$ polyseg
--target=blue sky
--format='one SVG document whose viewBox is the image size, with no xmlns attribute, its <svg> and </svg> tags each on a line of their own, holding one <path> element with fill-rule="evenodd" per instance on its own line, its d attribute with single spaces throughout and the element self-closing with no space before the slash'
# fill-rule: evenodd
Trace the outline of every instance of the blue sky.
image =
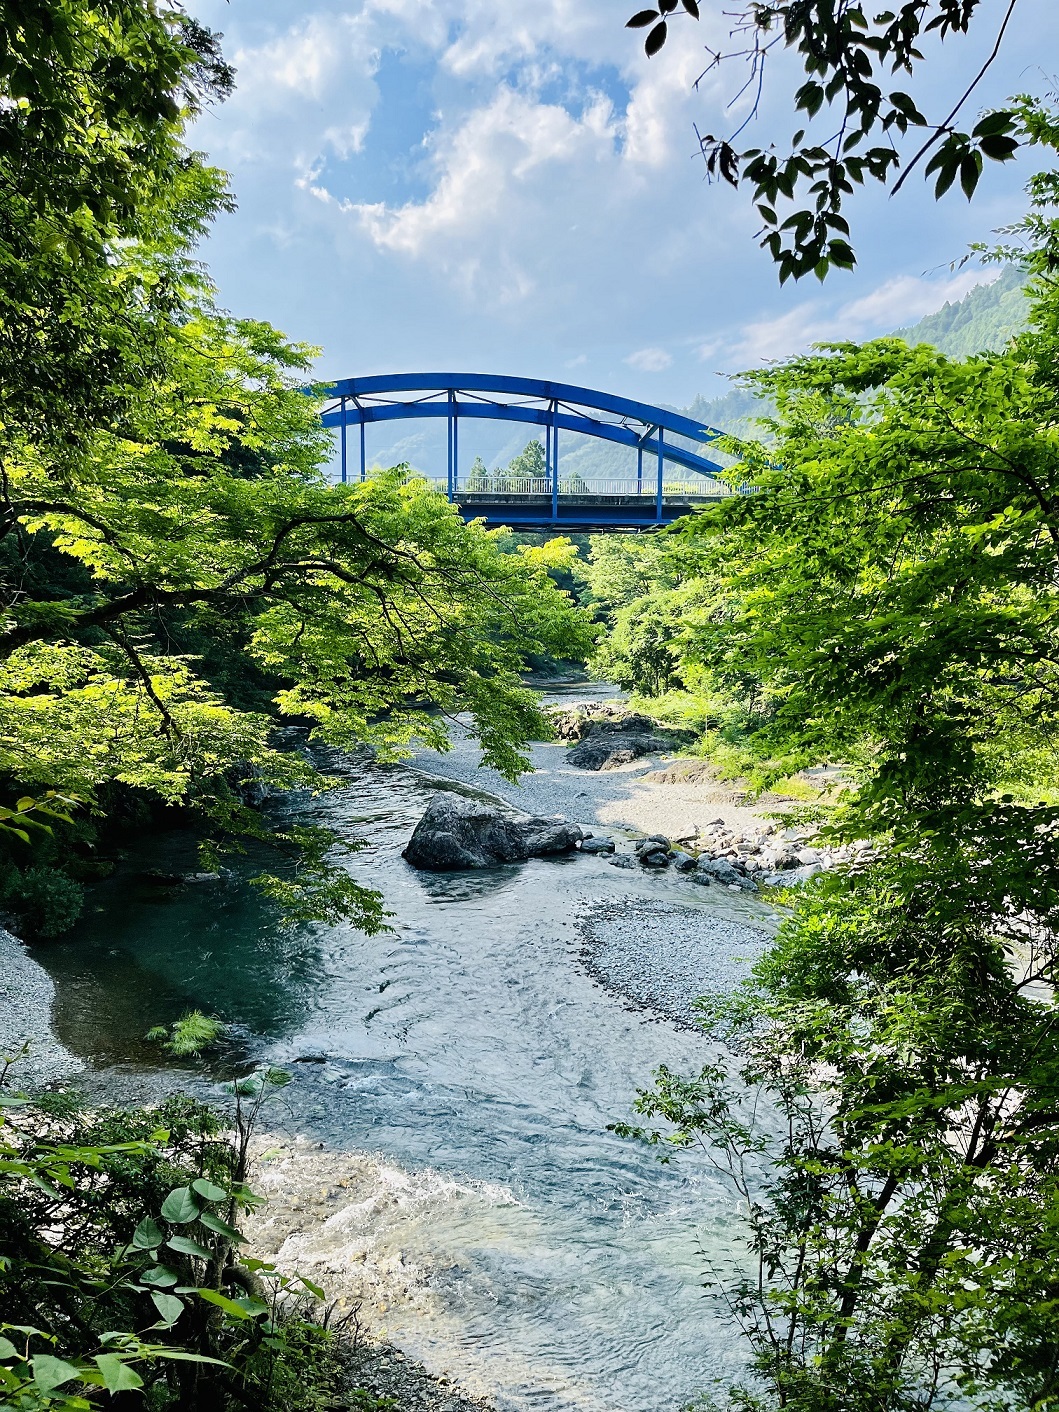
<svg viewBox="0 0 1059 1412">
<path fill-rule="evenodd" d="M 635 4 L 614 0 L 199 0 L 197 16 L 225 34 L 224 49 L 237 68 L 237 93 L 198 122 L 193 140 L 231 174 L 239 211 L 220 220 L 204 251 L 227 308 L 271 320 L 291 336 L 322 347 L 320 376 L 428 369 L 506 372 L 561 379 L 675 405 L 725 391 L 720 375 L 804 348 L 814 338 L 871 336 L 913 321 L 982 279 L 981 272 L 949 269 L 972 242 L 1019 215 L 1029 162 L 988 170 L 973 205 L 956 192 L 937 205 L 917 178 L 893 201 L 880 191 L 861 194 L 849 209 L 860 262 L 856 272 L 779 288 L 773 265 L 752 239 L 755 225 L 747 194 L 705 184 L 692 131 L 731 128 L 724 106 L 737 84 L 734 71 L 692 86 L 703 65 L 702 40 L 721 37 L 721 0 L 707 0 L 703 25 L 683 24 L 661 54 L 649 62 L 623 22 Z M 1059 54 L 1059 8 L 1053 0 L 1020 0 L 1006 48 L 979 93 L 976 108 L 1021 90 L 1044 91 L 1055 77 L 1039 67 Z M 947 41 L 913 90 L 929 114 L 943 113 L 990 44 L 1007 0 L 983 0 L 975 37 Z M 790 89 L 780 73 L 748 138 L 786 141 L 792 124 L 783 102 Z"/>
</svg>

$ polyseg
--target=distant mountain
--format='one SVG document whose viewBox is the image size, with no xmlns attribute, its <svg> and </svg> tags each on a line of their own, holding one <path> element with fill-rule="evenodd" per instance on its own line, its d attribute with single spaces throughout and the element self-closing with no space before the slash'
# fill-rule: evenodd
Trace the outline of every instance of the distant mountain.
<svg viewBox="0 0 1059 1412">
<path fill-rule="evenodd" d="M 894 335 L 911 344 L 928 343 L 949 357 L 965 357 L 977 352 L 998 351 L 1015 335 L 1027 327 L 1029 306 L 1023 285 L 1024 275 L 1017 268 L 1008 266 L 994 282 L 976 286 L 962 299 L 926 316 L 914 325 L 895 330 Z M 755 430 L 755 418 L 769 415 L 769 407 L 743 388 L 736 388 L 724 396 L 710 400 L 700 396 L 689 406 L 680 410 L 689 416 L 737 436 L 751 435 Z"/>
<path fill-rule="evenodd" d="M 1028 320 L 1028 302 L 1023 286 L 1024 275 L 1016 267 L 1006 267 L 995 282 L 976 286 L 961 300 L 925 317 L 914 325 L 896 330 L 894 335 L 911 344 L 928 343 L 947 356 L 964 357 L 982 351 L 1000 351 L 1013 336 L 1026 328 Z"/>
</svg>

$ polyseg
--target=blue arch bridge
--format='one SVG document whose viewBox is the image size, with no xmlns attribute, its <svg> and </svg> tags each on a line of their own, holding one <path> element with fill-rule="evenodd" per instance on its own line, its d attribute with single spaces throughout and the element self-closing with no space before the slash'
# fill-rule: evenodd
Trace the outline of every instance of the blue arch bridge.
<svg viewBox="0 0 1059 1412">
<path fill-rule="evenodd" d="M 620 532 L 661 526 L 733 492 L 719 478 L 723 468 L 701 452 L 723 433 L 698 421 L 663 408 L 569 384 L 495 375 L 407 373 L 343 379 L 329 386 L 322 424 L 338 431 L 341 482 L 368 476 L 364 433 L 367 425 L 411 418 L 441 418 L 447 422 L 447 473 L 439 486 L 467 519 L 483 519 L 491 528 L 502 525 L 517 529 L 559 528 L 571 531 Z M 472 473 L 459 462 L 460 423 L 480 418 L 527 424 L 544 429 L 545 466 L 542 476 Z M 560 458 L 560 432 L 579 433 L 635 450 L 635 472 L 609 479 L 563 476 Z"/>
</svg>

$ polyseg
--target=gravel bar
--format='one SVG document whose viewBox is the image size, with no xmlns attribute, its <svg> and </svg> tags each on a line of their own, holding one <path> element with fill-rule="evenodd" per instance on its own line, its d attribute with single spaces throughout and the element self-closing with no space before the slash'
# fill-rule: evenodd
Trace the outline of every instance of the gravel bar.
<svg viewBox="0 0 1059 1412">
<path fill-rule="evenodd" d="M 624 997 L 635 1008 L 652 1010 L 682 1028 L 695 1025 L 694 1000 L 708 992 L 731 990 L 743 980 L 770 940 L 768 931 L 699 909 L 629 897 L 621 900 L 592 904 L 578 921 L 581 961 L 595 980 Z"/>
</svg>

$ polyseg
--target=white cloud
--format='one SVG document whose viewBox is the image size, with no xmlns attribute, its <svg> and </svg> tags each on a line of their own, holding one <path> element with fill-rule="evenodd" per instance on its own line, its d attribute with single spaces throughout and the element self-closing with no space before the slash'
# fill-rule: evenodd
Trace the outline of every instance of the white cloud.
<svg viewBox="0 0 1059 1412">
<path fill-rule="evenodd" d="M 489 105 L 472 111 L 446 142 L 434 142 L 435 185 L 426 199 L 399 205 L 346 202 L 343 206 L 376 247 L 438 265 L 483 297 L 503 302 L 531 295 L 537 283 L 536 270 L 546 227 L 556 221 L 548 197 L 557 185 L 593 184 L 593 171 L 612 159 L 617 138 L 610 102 L 601 98 L 578 118 L 559 105 L 539 103 L 503 85 Z"/>
<path fill-rule="evenodd" d="M 904 275 L 886 281 L 871 292 L 830 311 L 823 299 L 808 300 L 778 317 L 749 322 L 726 349 L 736 366 L 745 367 L 798 353 L 818 342 L 862 339 L 884 335 L 964 297 L 975 285 L 991 283 L 998 273 L 972 268 L 943 281 Z"/>
<path fill-rule="evenodd" d="M 343 157 L 362 150 L 378 94 L 373 78 L 378 56 L 363 16 L 309 17 L 279 36 L 256 46 L 237 46 L 230 55 L 237 72 L 237 90 L 221 110 L 210 110 L 200 122 L 198 139 L 208 141 L 212 152 L 227 162 L 264 164 L 292 169 L 304 179 L 328 153 Z"/>
<path fill-rule="evenodd" d="M 647 347 L 636 351 L 625 358 L 624 362 L 629 366 L 638 371 L 651 373 L 664 371 L 672 365 L 673 361 L 672 355 L 665 350 L 657 347 Z"/>
</svg>

